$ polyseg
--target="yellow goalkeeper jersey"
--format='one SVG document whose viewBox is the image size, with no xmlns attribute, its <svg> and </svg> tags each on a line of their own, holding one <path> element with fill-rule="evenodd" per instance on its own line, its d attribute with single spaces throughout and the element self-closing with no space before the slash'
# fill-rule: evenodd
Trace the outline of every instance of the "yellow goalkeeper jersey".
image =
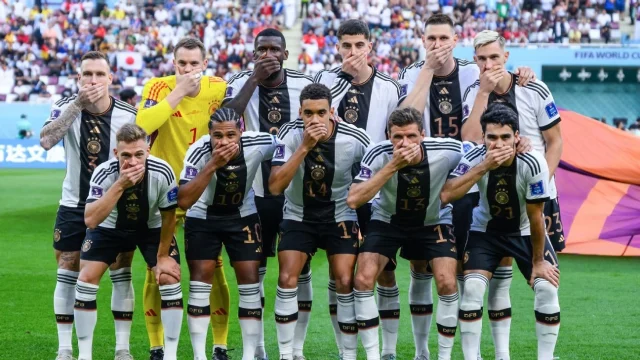
<svg viewBox="0 0 640 360">
<path fill-rule="evenodd" d="M 151 154 L 168 162 L 175 173 L 177 179 L 180 175 L 185 155 L 189 146 L 208 133 L 209 116 L 219 108 L 224 98 L 227 85 L 225 81 L 218 77 L 203 76 L 201 80 L 201 90 L 196 97 L 185 96 L 175 109 L 171 108 L 166 98 L 176 85 L 176 76 L 154 78 L 145 84 L 140 108 L 137 114 L 136 123 L 144 129 L 150 136 Z"/>
</svg>

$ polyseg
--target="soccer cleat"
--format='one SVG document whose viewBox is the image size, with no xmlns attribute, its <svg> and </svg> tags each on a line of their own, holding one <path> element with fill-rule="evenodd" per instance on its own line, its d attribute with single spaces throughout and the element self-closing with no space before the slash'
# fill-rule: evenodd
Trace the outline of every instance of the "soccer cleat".
<svg viewBox="0 0 640 360">
<path fill-rule="evenodd" d="M 133 358 L 129 351 L 130 350 L 117 350 L 115 354 L 114 360 L 133 360 Z"/>
<path fill-rule="evenodd" d="M 383 356 L 382 356 L 381 360 L 396 360 L 396 355 L 392 354 L 387 354 Z M 416 360 L 418 360 L 418 359 L 417 357 Z M 419 359 L 419 360 L 423 360 L 421 359 Z"/>
<path fill-rule="evenodd" d="M 72 352 L 70 351 L 59 351 L 55 360 L 77 360 L 72 356 Z"/>
<path fill-rule="evenodd" d="M 150 356 L 149 360 L 163 360 L 164 356 L 164 354 L 163 349 L 153 349 L 155 350 L 150 350 Z"/>
<path fill-rule="evenodd" d="M 227 349 L 215 348 L 212 356 L 212 360 L 228 360 L 229 358 L 227 354 Z"/>
</svg>

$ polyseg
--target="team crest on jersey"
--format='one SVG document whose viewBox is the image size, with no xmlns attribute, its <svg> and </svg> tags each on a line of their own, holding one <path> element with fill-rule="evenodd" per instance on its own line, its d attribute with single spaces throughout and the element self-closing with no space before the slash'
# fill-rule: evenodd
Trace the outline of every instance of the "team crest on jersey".
<svg viewBox="0 0 640 360">
<path fill-rule="evenodd" d="M 463 107 L 463 118 L 467 118 L 470 114 L 470 109 L 468 105 L 466 103 Z"/>
<path fill-rule="evenodd" d="M 311 174 L 312 179 L 316 180 L 317 181 L 322 180 L 325 176 L 325 169 L 323 166 L 319 165 L 315 165 L 312 167 Z"/>
<path fill-rule="evenodd" d="M 170 202 L 174 202 L 177 200 L 178 192 L 178 187 L 173 187 L 167 194 L 167 200 Z"/>
<path fill-rule="evenodd" d="M 269 111 L 267 118 L 269 122 L 274 123 L 274 124 L 279 122 L 282 118 L 282 115 L 279 109 L 271 109 L 273 110 Z"/>
<path fill-rule="evenodd" d="M 149 108 L 156 105 L 157 103 L 157 101 L 151 99 L 147 99 L 144 104 L 144 108 Z"/>
<path fill-rule="evenodd" d="M 94 185 L 91 189 L 91 196 L 97 198 L 101 198 L 103 194 L 103 189 L 99 187 L 95 186 Z"/>
<path fill-rule="evenodd" d="M 84 241 L 82 247 L 82 251 L 85 252 L 89 251 L 92 245 L 92 240 L 87 239 L 85 240 Z"/>
<path fill-rule="evenodd" d="M 455 175 L 461 176 L 462 175 L 466 174 L 469 170 L 470 169 L 469 165 L 462 163 L 460 163 L 455 169 L 453 173 Z"/>
<path fill-rule="evenodd" d="M 463 153 L 467 153 L 472 149 L 473 145 L 471 143 L 467 142 L 463 142 Z"/>
<path fill-rule="evenodd" d="M 348 123 L 352 124 L 356 122 L 358 119 L 358 114 L 357 110 L 352 109 L 348 109 L 345 113 L 345 119 Z"/>
<path fill-rule="evenodd" d="M 372 174 L 372 172 L 369 168 L 362 166 L 360 172 L 359 177 L 365 179 L 370 179 Z"/>
<path fill-rule="evenodd" d="M 449 98 L 444 98 L 439 100 L 439 104 L 438 106 L 441 113 L 446 115 L 447 114 L 451 113 L 452 109 L 452 105 Z"/>
<path fill-rule="evenodd" d="M 273 158 L 276 159 L 284 159 L 285 155 L 285 145 L 283 144 L 278 144 L 276 147 L 275 152 Z"/>
<path fill-rule="evenodd" d="M 54 110 L 53 109 L 50 115 L 51 120 L 54 120 L 58 118 L 61 114 L 61 110 L 57 109 Z"/>
<path fill-rule="evenodd" d="M 547 114 L 550 119 L 554 117 L 558 114 L 558 111 L 553 101 L 545 106 L 545 110 Z"/>
<path fill-rule="evenodd" d="M 414 198 L 420 196 L 421 192 L 421 190 L 419 186 L 415 186 L 413 187 L 409 187 L 407 192 L 407 196 L 411 198 Z"/>
<path fill-rule="evenodd" d="M 62 233 L 60 229 L 56 228 L 54 231 L 54 237 L 53 235 L 54 241 L 55 242 L 56 242 L 60 241 L 61 237 L 61 233 Z"/>
<path fill-rule="evenodd" d="M 408 84 L 405 84 L 401 86 L 401 93 L 400 95 L 401 97 L 407 95 L 408 89 Z"/>
<path fill-rule="evenodd" d="M 188 166 L 185 169 L 185 178 L 188 179 L 194 179 L 197 175 L 199 170 L 194 167 Z"/>
<path fill-rule="evenodd" d="M 537 182 L 529 185 L 530 189 L 531 195 L 543 195 L 545 191 L 544 188 L 543 181 L 541 180 Z"/>
<path fill-rule="evenodd" d="M 232 97 L 233 95 L 233 88 L 231 87 L 227 87 L 225 94 L 225 97 Z"/>
<path fill-rule="evenodd" d="M 99 141 L 95 140 L 92 140 L 87 143 L 87 151 L 92 154 L 96 154 L 100 152 L 101 148 L 101 145 Z"/>
<path fill-rule="evenodd" d="M 496 202 L 503 205 L 508 203 L 509 201 L 509 197 L 507 192 L 499 191 L 501 192 L 497 192 L 495 198 Z"/>
</svg>

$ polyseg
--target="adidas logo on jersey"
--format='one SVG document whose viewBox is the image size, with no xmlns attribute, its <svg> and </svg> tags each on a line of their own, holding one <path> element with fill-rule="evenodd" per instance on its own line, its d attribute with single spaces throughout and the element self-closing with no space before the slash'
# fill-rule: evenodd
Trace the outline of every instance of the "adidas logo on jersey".
<svg viewBox="0 0 640 360">
<path fill-rule="evenodd" d="M 229 179 L 233 179 L 237 178 L 237 175 L 235 173 L 231 173 L 228 178 Z"/>
<path fill-rule="evenodd" d="M 126 199 L 130 201 L 134 200 L 137 200 L 138 198 L 135 193 L 131 193 L 131 195 Z"/>
<path fill-rule="evenodd" d="M 500 186 L 504 186 L 508 185 L 505 179 L 503 178 L 501 179 L 500 180 L 497 185 Z"/>
<path fill-rule="evenodd" d="M 410 180 L 410 184 L 419 184 L 420 181 L 419 180 L 417 177 L 413 177 L 411 181 Z"/>
<path fill-rule="evenodd" d="M 358 104 L 357 97 L 355 96 L 350 99 L 347 101 L 350 103 Z"/>
<path fill-rule="evenodd" d="M 447 89 L 448 88 L 444 88 L 444 86 L 440 91 L 439 93 L 443 95 L 448 95 L 449 93 Z"/>
<path fill-rule="evenodd" d="M 316 158 L 316 161 L 320 162 L 324 162 L 324 160 L 322 156 L 320 155 L 319 154 Z"/>
<path fill-rule="evenodd" d="M 280 103 L 279 99 L 275 96 L 271 99 L 270 103 L 274 104 L 278 104 Z"/>
</svg>

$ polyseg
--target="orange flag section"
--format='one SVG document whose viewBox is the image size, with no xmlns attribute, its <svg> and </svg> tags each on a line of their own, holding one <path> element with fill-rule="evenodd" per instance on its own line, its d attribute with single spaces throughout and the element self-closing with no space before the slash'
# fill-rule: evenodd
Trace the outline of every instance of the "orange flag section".
<svg viewBox="0 0 640 360">
<path fill-rule="evenodd" d="M 562 121 L 560 121 L 564 146 L 562 160 L 575 167 L 601 177 L 629 184 L 640 185 L 640 137 L 627 133 L 574 112 L 560 110 Z"/>
</svg>

